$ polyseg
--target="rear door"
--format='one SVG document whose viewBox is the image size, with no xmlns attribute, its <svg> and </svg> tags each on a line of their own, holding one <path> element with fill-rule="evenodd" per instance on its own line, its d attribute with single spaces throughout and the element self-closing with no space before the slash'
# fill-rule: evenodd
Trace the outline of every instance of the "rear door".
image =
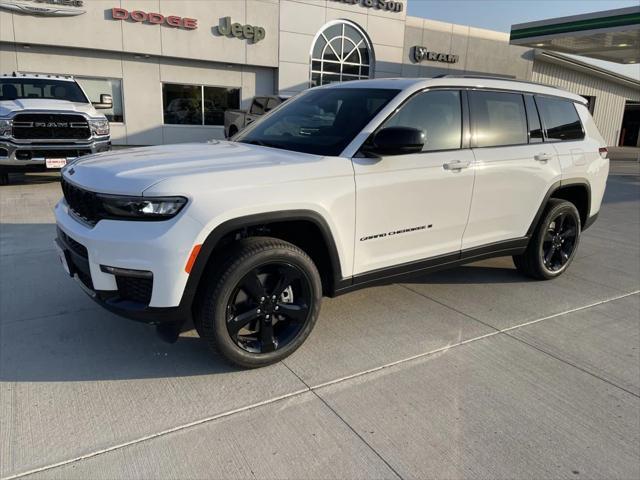
<svg viewBox="0 0 640 480">
<path fill-rule="evenodd" d="M 518 239 L 525 236 L 550 186 L 561 178 L 560 162 L 553 146 L 543 142 L 541 126 L 533 96 L 516 92 L 475 90 L 469 92 L 472 139 L 476 176 L 469 220 L 462 242 L 462 250 L 470 249 L 494 243 Z"/>
<path fill-rule="evenodd" d="M 432 257 L 459 252 L 463 233 L 468 217 L 473 185 L 472 152 L 463 142 L 463 128 L 462 91 L 439 89 L 419 93 L 410 98 L 397 112 L 380 127 L 409 127 L 422 129 L 427 139 L 422 152 L 373 158 L 353 158 L 356 184 L 356 228 L 354 274 L 358 274 L 387 267 L 408 264 Z"/>
</svg>

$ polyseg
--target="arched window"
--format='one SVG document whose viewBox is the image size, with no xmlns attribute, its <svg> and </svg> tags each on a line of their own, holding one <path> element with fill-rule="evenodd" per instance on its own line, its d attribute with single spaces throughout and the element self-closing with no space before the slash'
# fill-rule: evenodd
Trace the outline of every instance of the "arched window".
<svg viewBox="0 0 640 480">
<path fill-rule="evenodd" d="M 373 51 L 370 43 L 365 33 L 354 23 L 343 20 L 337 20 L 326 25 L 316 36 L 311 53 L 311 69 L 310 80 L 311 86 L 317 86 L 335 82 L 364 79 L 370 78 L 373 66 Z"/>
</svg>

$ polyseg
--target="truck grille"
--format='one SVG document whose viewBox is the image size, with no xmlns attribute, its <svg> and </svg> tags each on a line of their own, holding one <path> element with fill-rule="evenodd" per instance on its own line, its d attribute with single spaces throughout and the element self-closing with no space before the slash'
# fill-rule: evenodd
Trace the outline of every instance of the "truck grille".
<svg viewBox="0 0 640 480">
<path fill-rule="evenodd" d="M 14 138 L 30 140 L 37 139 L 74 139 L 78 140 L 90 138 L 91 134 L 89 126 L 86 118 L 80 115 L 64 114 L 19 114 L 14 117 L 12 134 Z"/>
<path fill-rule="evenodd" d="M 101 217 L 101 203 L 97 197 L 96 193 L 85 190 L 75 186 L 68 182 L 63 178 L 61 181 L 62 190 L 66 201 L 73 213 L 89 224 L 94 225 Z"/>
</svg>

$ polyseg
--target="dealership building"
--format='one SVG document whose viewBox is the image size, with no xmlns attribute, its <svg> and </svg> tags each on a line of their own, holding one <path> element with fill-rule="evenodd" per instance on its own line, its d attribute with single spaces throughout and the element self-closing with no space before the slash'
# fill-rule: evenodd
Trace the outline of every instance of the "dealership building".
<svg viewBox="0 0 640 480">
<path fill-rule="evenodd" d="M 0 73 L 27 73 L 75 75 L 93 101 L 104 92 L 113 95 L 113 108 L 107 111 L 115 145 L 144 145 L 222 139 L 224 110 L 249 107 L 253 97 L 278 94 L 289 96 L 313 86 L 332 82 L 385 77 L 430 77 L 438 75 L 491 75 L 550 84 L 584 96 L 608 145 L 640 146 L 640 82 L 566 55 L 573 52 L 622 63 L 637 62 L 640 7 L 517 26 L 510 34 L 409 16 L 405 0 L 0 0 Z M 585 54 L 578 49 L 586 43 L 592 48 Z"/>
</svg>

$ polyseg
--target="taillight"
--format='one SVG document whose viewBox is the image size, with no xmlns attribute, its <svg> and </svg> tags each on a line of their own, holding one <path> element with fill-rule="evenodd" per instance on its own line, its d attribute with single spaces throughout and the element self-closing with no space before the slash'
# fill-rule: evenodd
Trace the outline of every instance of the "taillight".
<svg viewBox="0 0 640 480">
<path fill-rule="evenodd" d="M 599 153 L 601 157 L 601 158 L 606 159 L 608 154 L 608 150 L 606 147 L 602 147 L 600 148 L 599 149 Z"/>
</svg>

